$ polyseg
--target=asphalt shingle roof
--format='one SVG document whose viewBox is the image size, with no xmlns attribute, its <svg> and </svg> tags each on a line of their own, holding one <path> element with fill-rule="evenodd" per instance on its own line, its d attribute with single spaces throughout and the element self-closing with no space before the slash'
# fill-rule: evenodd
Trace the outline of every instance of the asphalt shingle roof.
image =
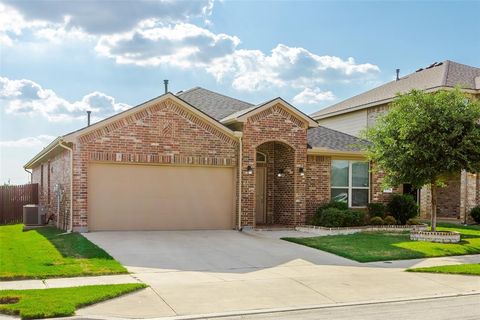
<svg viewBox="0 0 480 320">
<path fill-rule="evenodd" d="M 426 90 L 442 87 L 452 87 L 459 85 L 466 89 L 479 89 L 475 83 L 475 78 L 480 76 L 480 68 L 469 66 L 447 60 L 424 69 L 420 69 L 415 72 L 400 78 L 398 81 L 392 81 L 380 86 L 313 113 L 311 116 L 316 119 L 323 118 L 333 113 L 337 114 L 347 112 L 350 108 L 362 109 L 362 106 L 367 107 L 384 103 L 395 97 L 397 93 L 404 93 L 410 91 L 411 89 Z"/>
<path fill-rule="evenodd" d="M 180 98 L 218 121 L 219 121 L 234 113 L 238 112 L 245 109 L 248 109 L 254 106 L 253 104 L 223 95 L 200 87 L 196 87 L 186 91 L 175 94 Z"/>
<path fill-rule="evenodd" d="M 341 151 L 361 151 L 364 145 L 368 144 L 368 142 L 354 136 L 338 131 L 321 126 L 309 129 L 307 132 L 307 139 L 309 147 L 314 148 L 327 148 L 332 150 Z"/>
</svg>

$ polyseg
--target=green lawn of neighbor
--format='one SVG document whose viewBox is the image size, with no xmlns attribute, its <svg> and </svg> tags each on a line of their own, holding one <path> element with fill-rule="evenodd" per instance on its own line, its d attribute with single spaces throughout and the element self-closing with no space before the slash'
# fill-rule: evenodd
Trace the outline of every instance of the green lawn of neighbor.
<svg viewBox="0 0 480 320">
<path fill-rule="evenodd" d="M 446 256 L 474 254 L 480 254 L 480 226 L 465 226 L 449 224 L 439 224 L 438 230 L 448 231 L 457 231 L 461 233 L 462 241 L 457 244 L 449 244 L 415 241 L 410 241 L 408 232 L 402 233 L 370 232 L 365 232 L 349 235 L 326 236 L 307 238 L 282 238 L 285 240 L 329 252 L 344 257 L 361 262 L 366 262 L 409 259 Z"/>
<path fill-rule="evenodd" d="M 0 290 L 0 313 L 12 315 L 19 315 L 23 319 L 33 319 L 66 316 L 74 315 L 76 309 L 85 306 L 116 297 L 146 287 L 146 285 L 138 283 L 130 284 L 101 285 L 61 288 L 21 290 Z"/>
<path fill-rule="evenodd" d="M 449 265 L 443 266 L 427 267 L 407 269 L 407 271 L 412 272 L 416 272 L 439 273 L 454 274 L 473 275 L 480 276 L 480 264 L 462 264 L 460 265 Z"/>
<path fill-rule="evenodd" d="M 47 227 L 23 232 L 21 224 L 0 226 L 0 280 L 33 279 L 41 279 L 53 277 L 69 277 L 128 273 L 125 268 L 103 250 L 78 233 L 71 233 L 67 234 L 60 230 L 53 227 Z"/>
</svg>

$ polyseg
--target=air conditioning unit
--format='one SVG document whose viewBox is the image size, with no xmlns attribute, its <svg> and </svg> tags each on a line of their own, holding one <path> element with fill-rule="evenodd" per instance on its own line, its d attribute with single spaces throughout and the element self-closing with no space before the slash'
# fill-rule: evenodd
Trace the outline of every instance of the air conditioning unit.
<svg viewBox="0 0 480 320">
<path fill-rule="evenodd" d="M 45 224 L 45 215 L 42 209 L 39 205 L 32 204 L 28 204 L 23 206 L 23 222 L 25 226 L 37 226 Z"/>
</svg>

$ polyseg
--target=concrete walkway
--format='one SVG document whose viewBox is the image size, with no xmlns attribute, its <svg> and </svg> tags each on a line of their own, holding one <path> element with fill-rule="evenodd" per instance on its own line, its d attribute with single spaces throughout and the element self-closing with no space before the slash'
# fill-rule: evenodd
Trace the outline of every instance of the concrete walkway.
<svg viewBox="0 0 480 320">
<path fill-rule="evenodd" d="M 362 264 L 321 251 L 280 240 L 276 237 L 248 234 L 231 231 L 200 231 L 196 232 L 100 232 L 85 234 L 89 239 L 106 250 L 128 268 L 132 275 L 59 279 L 42 281 L 0 282 L 0 288 L 13 288 L 68 286 L 103 283 L 121 283 L 141 281 L 149 285 L 147 289 L 78 310 L 77 315 L 84 317 L 156 318 L 232 312 L 245 312 L 249 310 L 277 309 L 383 301 L 465 294 L 480 293 L 480 277 L 453 275 L 444 275 L 404 272 L 403 264 Z M 410 266 L 452 263 L 479 262 L 480 256 L 470 256 L 416 260 L 410 260 L 406 265 Z"/>
<path fill-rule="evenodd" d="M 0 290 L 5 290 L 18 289 L 22 290 L 27 289 L 36 289 L 57 288 L 77 286 L 94 285 L 116 284 L 131 283 L 139 282 L 139 280 L 132 275 L 128 274 L 124 275 L 99 276 L 89 277 L 58 278 L 56 278 L 41 280 L 29 280 L 7 281 L 0 281 Z"/>
</svg>

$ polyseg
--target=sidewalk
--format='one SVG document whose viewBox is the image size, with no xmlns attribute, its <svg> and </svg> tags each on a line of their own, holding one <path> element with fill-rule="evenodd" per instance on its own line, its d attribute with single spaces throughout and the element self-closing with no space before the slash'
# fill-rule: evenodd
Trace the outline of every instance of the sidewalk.
<svg viewBox="0 0 480 320">
<path fill-rule="evenodd" d="M 0 281 L 0 290 L 13 290 L 36 289 L 57 288 L 78 286 L 93 285 L 118 284 L 131 283 L 139 282 L 140 281 L 130 274 L 125 274 L 123 275 L 114 275 L 102 276 L 82 277 L 60 278 L 53 278 L 42 280 L 26 280 L 4 281 Z"/>
</svg>

